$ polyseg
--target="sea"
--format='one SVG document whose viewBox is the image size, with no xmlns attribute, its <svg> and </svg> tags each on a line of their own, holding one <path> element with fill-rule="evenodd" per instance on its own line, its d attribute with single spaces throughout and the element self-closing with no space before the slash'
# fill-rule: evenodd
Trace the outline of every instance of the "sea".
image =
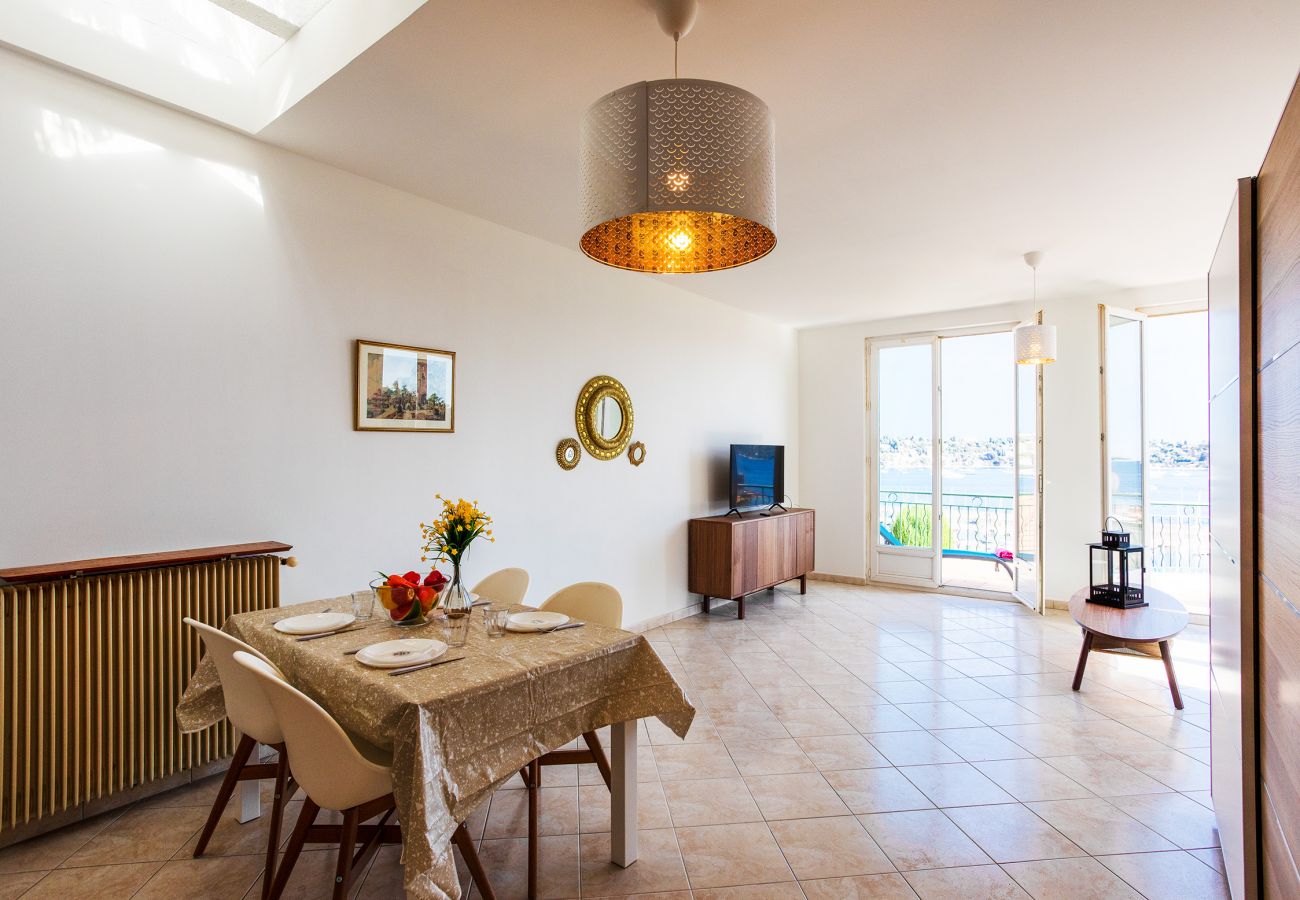
<svg viewBox="0 0 1300 900">
<path fill-rule="evenodd" d="M 944 474 L 944 503 L 961 504 L 972 495 L 984 497 L 986 506 L 1010 506 L 1015 477 L 1011 467 L 979 467 L 947 469 Z M 1208 468 L 1190 466 L 1172 467 L 1148 466 L 1149 503 L 1158 506 L 1200 506 L 1208 503 Z M 930 469 L 922 467 L 882 468 L 880 481 L 882 493 L 908 494 L 903 500 L 918 500 L 917 494 L 929 497 L 932 487 Z M 1120 461 L 1118 465 L 1121 493 L 1137 492 L 1139 467 L 1137 461 Z"/>
</svg>

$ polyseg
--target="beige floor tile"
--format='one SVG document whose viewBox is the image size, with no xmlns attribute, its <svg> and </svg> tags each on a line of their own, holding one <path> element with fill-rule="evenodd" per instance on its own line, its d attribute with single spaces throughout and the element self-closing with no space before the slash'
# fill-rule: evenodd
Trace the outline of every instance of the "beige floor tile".
<svg viewBox="0 0 1300 900">
<path fill-rule="evenodd" d="M 579 808 L 579 829 L 581 833 L 610 832 L 611 798 L 609 789 L 602 784 L 578 788 Z M 638 826 L 640 830 L 668 828 L 672 825 L 665 798 L 663 782 L 638 783 Z"/>
<path fill-rule="evenodd" d="M 941 729 L 981 727 L 984 723 L 951 701 L 938 701 L 921 703 L 900 703 L 897 708 L 928 730 Z"/>
<path fill-rule="evenodd" d="M 1174 790 L 1186 793 L 1210 789 L 1210 766 L 1192 758 L 1183 752 L 1172 750 L 1141 752 L 1117 752 L 1112 755 Z"/>
<path fill-rule="evenodd" d="M 977 866 L 923 871 L 906 872 L 905 877 L 922 900 L 1031 900 L 1030 896 L 1023 891 L 1010 876 L 997 866 Z"/>
<path fill-rule="evenodd" d="M 1103 799 L 1085 799 L 1038 802 L 1026 804 L 1032 811 L 1090 854 L 1095 855 L 1127 852 L 1150 852 L 1176 849 L 1173 844 Z"/>
<path fill-rule="evenodd" d="M 692 890 L 703 888 L 793 881 L 794 877 L 767 825 L 762 823 L 677 828 L 677 838 Z"/>
<path fill-rule="evenodd" d="M 483 837 L 487 839 L 514 837 L 528 837 L 528 791 L 500 790 L 492 796 Z M 539 792 L 538 827 L 540 835 L 578 834 L 578 787 L 542 787 Z M 608 797 L 608 790 L 602 783 L 597 789 L 603 789 Z"/>
<path fill-rule="evenodd" d="M 1231 900 L 1225 877 L 1186 852 L 1178 851 L 1165 853 L 1139 853 L 1099 857 L 1099 861 L 1150 900 L 1186 900 L 1193 897 L 1202 900 Z"/>
<path fill-rule="evenodd" d="M 1044 761 L 1098 796 L 1113 797 L 1169 792 L 1170 788 L 1109 754 L 1045 757 Z"/>
<path fill-rule="evenodd" d="M 988 726 L 935 730 L 930 733 L 968 762 L 1032 758 L 1032 754 Z"/>
<path fill-rule="evenodd" d="M 1091 798 L 1092 793 L 1056 769 L 1037 759 L 989 761 L 974 762 L 974 766 L 1005 791 L 1021 802 Z"/>
<path fill-rule="evenodd" d="M 725 779 L 703 779 L 665 783 L 663 787 L 673 827 L 727 824 L 762 821 L 762 816 L 742 778 Z"/>
<path fill-rule="evenodd" d="M 119 817 L 122 813 L 114 812 L 56 830 L 0 850 L 0 874 L 49 870 L 57 867 Z"/>
<path fill-rule="evenodd" d="M 950 807 L 1005 803 L 1010 803 L 1015 799 L 969 763 L 962 762 L 936 765 L 900 767 L 899 771 L 906 777 L 937 806 Z"/>
<path fill-rule="evenodd" d="M 1033 861 L 1003 864 L 1003 868 L 1017 883 L 1037 900 L 1141 900 L 1140 896 L 1121 879 L 1090 856 L 1077 858 Z"/>
<path fill-rule="evenodd" d="M 64 862 L 63 866 L 93 866 L 123 863 L 167 860 L 197 832 L 207 818 L 208 810 L 200 807 L 176 807 L 170 808 L 136 809 L 129 810 L 94 837 Z"/>
<path fill-rule="evenodd" d="M 745 779 L 747 785 L 764 818 L 770 820 L 822 817 L 849 814 L 849 810 L 820 773 L 749 777 Z"/>
<path fill-rule="evenodd" d="M 849 735 L 838 735 L 796 738 L 798 744 L 820 771 L 825 771 L 882 767 L 890 765 L 889 760 L 864 737 L 856 733 Z"/>
<path fill-rule="evenodd" d="M 579 838 L 576 834 L 539 837 L 538 860 L 538 896 L 552 900 L 579 897 Z M 523 900 L 527 895 L 527 859 L 528 847 L 526 838 L 508 838 L 496 840 L 484 840 L 479 847 L 480 858 L 498 900 Z M 481 897 L 476 888 L 472 893 L 473 898 Z M 608 842 L 605 859 L 608 864 Z"/>
<path fill-rule="evenodd" d="M 787 862 L 799 880 L 819 879 L 894 872 L 894 866 L 871 838 L 857 819 L 851 816 L 793 820 L 770 822 L 769 826 Z"/>
<path fill-rule="evenodd" d="M 855 728 L 838 713 L 828 707 L 823 709 L 802 708 L 776 712 L 784 728 L 794 737 L 802 737 L 832 735 L 853 735 L 857 733 Z"/>
<path fill-rule="evenodd" d="M 1214 814 L 1196 802 L 1180 794 L 1170 793 L 1139 796 L 1111 798 L 1111 803 L 1184 850 L 1215 848 L 1219 846 L 1219 836 Z"/>
<path fill-rule="evenodd" d="M 915 900 L 916 895 L 901 874 L 883 874 L 807 881 L 800 883 L 807 900 Z"/>
<path fill-rule="evenodd" d="M 755 775 L 787 774 L 818 771 L 816 767 L 793 738 L 771 740 L 734 742 L 728 742 L 726 746 L 740 774 L 746 776 Z"/>
<path fill-rule="evenodd" d="M 900 811 L 931 808 L 935 805 L 898 770 L 892 767 L 860 770 L 830 771 L 823 774 L 827 781 L 854 814 Z"/>
<path fill-rule="evenodd" d="M 610 839 L 608 834 L 584 834 L 581 838 L 581 884 L 583 897 L 622 896 L 659 892 L 690 890 L 677 838 L 672 828 L 638 831 L 638 860 L 629 868 L 621 868 L 610 861 Z"/>
<path fill-rule="evenodd" d="M 235 818 L 233 801 L 230 811 L 223 815 L 204 852 L 204 857 L 241 856 L 265 854 L 271 823 L 271 805 L 269 800 L 263 803 L 261 816 L 246 823 L 241 823 Z M 287 841 L 303 805 L 302 801 L 294 801 L 286 804 L 282 819 L 278 844 L 282 846 Z M 199 831 L 197 830 L 173 855 L 172 859 L 191 858 L 198 841 Z"/>
<path fill-rule="evenodd" d="M 702 710 L 698 710 L 685 739 L 680 738 L 667 726 L 655 719 L 644 719 L 649 740 L 652 745 L 661 744 L 697 743 L 715 741 L 720 740 L 713 726 L 712 722 Z"/>
<path fill-rule="evenodd" d="M 955 701 L 959 707 L 970 713 L 984 724 L 993 727 L 1039 723 L 1041 717 L 1008 698 Z"/>
<path fill-rule="evenodd" d="M 958 866 L 987 864 L 992 861 L 982 850 L 939 810 L 882 813 L 859 816 L 860 820 L 871 836 L 899 870 L 911 870 Z"/>
<path fill-rule="evenodd" d="M 693 892 L 694 900 L 804 900 L 805 896 L 796 882 L 781 882 L 758 885 L 748 885 L 700 889 Z"/>
<path fill-rule="evenodd" d="M 1068 857 L 1081 857 L 1087 855 L 1083 850 L 1021 804 L 998 805 L 945 809 L 946 814 L 997 863 Z"/>
<path fill-rule="evenodd" d="M 1227 873 L 1226 866 L 1222 851 L 1218 848 L 1207 848 L 1205 849 L 1196 849 L 1187 851 L 1203 863 L 1226 877 Z"/>
<path fill-rule="evenodd" d="M 188 900 L 225 900 L 242 897 L 257 880 L 263 868 L 264 856 L 234 856 L 209 858 L 175 860 L 165 863 L 134 896 L 143 900 L 173 900 L 179 896 Z"/>
<path fill-rule="evenodd" d="M 23 894 L 46 875 L 47 871 L 26 871 L 13 873 L 0 873 L 0 900 L 15 900 Z"/>
<path fill-rule="evenodd" d="M 654 747 L 654 755 L 660 781 L 668 781 L 705 778 L 734 777 L 739 774 L 723 742 L 706 742 L 694 744 L 660 745 Z"/>
<path fill-rule="evenodd" d="M 54 870 L 39 881 L 26 893 L 22 895 L 26 900 L 102 900 L 131 897 L 162 865 L 161 861 L 129 863 Z"/>
<path fill-rule="evenodd" d="M 873 706 L 848 706 L 838 708 L 838 712 L 860 733 L 866 734 L 907 731 L 923 731 L 922 727 L 895 706 L 887 703 Z"/>
<path fill-rule="evenodd" d="M 388 900 L 404 896 L 404 870 L 401 864 L 401 848 L 395 845 L 389 845 L 381 848 L 376 854 L 373 862 L 366 873 L 357 894 L 357 900 Z M 457 853 L 458 864 L 462 861 Z M 259 900 L 259 898 L 250 898 L 250 900 Z"/>
<path fill-rule="evenodd" d="M 932 735 L 923 732 L 899 732 L 877 733 L 868 735 L 868 739 L 874 747 L 882 753 L 890 763 L 896 766 L 921 765 L 962 762 L 961 757 Z"/>
</svg>

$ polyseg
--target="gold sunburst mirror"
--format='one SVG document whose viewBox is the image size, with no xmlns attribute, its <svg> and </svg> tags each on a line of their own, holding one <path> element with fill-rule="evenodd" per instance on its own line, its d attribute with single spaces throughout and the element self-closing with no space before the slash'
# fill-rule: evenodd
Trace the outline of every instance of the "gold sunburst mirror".
<svg viewBox="0 0 1300 900">
<path fill-rule="evenodd" d="M 589 380 L 580 392 L 575 408 L 575 422 L 579 439 L 589 455 L 602 460 L 611 460 L 623 453 L 629 444 L 634 426 L 634 415 L 630 396 L 621 382 L 609 375 L 599 375 Z"/>
</svg>

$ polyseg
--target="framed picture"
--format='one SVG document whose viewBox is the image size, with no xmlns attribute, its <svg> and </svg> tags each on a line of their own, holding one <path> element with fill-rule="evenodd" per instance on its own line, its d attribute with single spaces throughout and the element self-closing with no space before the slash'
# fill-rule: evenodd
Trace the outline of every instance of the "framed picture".
<svg viewBox="0 0 1300 900">
<path fill-rule="evenodd" d="M 370 341 L 356 340 L 355 345 L 354 396 L 354 430 L 425 432 L 453 432 L 455 409 L 455 352 Z"/>
</svg>

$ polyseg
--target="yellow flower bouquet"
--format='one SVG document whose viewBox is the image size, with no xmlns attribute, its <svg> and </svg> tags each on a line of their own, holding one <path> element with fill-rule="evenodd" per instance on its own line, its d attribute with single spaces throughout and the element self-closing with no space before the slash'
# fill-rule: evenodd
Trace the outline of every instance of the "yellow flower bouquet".
<svg viewBox="0 0 1300 900">
<path fill-rule="evenodd" d="M 445 589 L 442 604 L 449 616 L 467 615 L 473 602 L 461 582 L 461 564 L 472 543 L 481 537 L 493 542 L 492 518 L 479 508 L 476 501 L 468 501 L 462 498 L 452 501 L 437 493 L 436 498 L 442 505 L 437 518 L 431 523 L 420 522 L 423 541 L 423 562 L 444 560 L 450 562 L 454 569 L 452 581 Z"/>
</svg>

